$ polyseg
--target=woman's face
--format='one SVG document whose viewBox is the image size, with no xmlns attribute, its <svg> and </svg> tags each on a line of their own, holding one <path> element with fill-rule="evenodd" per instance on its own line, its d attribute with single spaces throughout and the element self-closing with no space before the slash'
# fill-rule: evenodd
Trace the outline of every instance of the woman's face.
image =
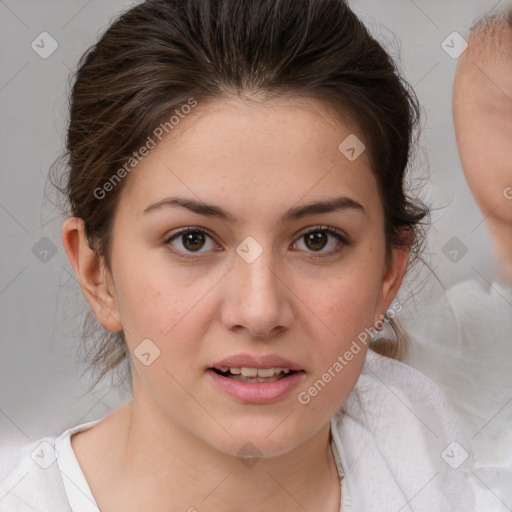
<svg viewBox="0 0 512 512">
<path fill-rule="evenodd" d="M 250 103 L 240 100 L 225 100 L 198 106 L 176 126 L 157 147 L 130 172 L 114 218 L 111 259 L 116 309 L 125 332 L 133 362 L 134 398 L 155 406 L 167 421 L 218 449 L 235 456 L 247 442 L 265 456 L 278 455 L 300 445 L 325 426 L 356 384 L 366 353 L 364 330 L 372 326 L 389 307 L 403 274 L 404 253 L 386 266 L 383 211 L 366 150 L 355 160 L 350 149 L 343 154 L 338 147 L 351 133 L 365 141 L 356 126 L 331 118 L 319 102 L 302 100 Z M 279 373 L 258 384 L 239 381 L 238 370 L 221 377 L 213 368 L 293 368 L 297 372 Z M 326 201 L 336 203 L 338 208 L 304 207 Z M 178 234 L 185 228 L 194 229 L 187 235 Z"/>
</svg>

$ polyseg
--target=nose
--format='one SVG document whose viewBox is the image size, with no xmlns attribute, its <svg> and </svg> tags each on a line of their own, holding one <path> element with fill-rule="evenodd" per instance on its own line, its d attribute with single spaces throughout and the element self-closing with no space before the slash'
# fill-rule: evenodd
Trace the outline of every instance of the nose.
<svg viewBox="0 0 512 512">
<path fill-rule="evenodd" d="M 225 283 L 226 291 L 221 317 L 224 324 L 229 330 L 246 330 L 251 337 L 267 339 L 292 325 L 294 318 L 291 301 L 292 292 L 286 278 L 285 272 L 272 256 L 271 251 L 263 251 L 254 261 L 249 262 L 237 255 L 234 265 Z"/>
</svg>

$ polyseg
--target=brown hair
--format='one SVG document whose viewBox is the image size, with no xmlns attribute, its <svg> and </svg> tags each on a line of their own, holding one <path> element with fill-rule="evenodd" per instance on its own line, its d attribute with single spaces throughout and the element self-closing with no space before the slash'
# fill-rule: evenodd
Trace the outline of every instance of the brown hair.
<svg viewBox="0 0 512 512">
<path fill-rule="evenodd" d="M 66 172 L 56 175 L 52 182 L 69 202 L 69 214 L 83 219 L 89 244 L 110 270 L 110 242 L 113 216 L 123 185 L 123 180 L 100 200 L 93 192 L 103 187 L 163 121 L 193 97 L 199 104 L 230 95 L 253 94 L 267 98 L 291 96 L 317 99 L 328 105 L 334 113 L 351 116 L 361 129 L 383 204 L 388 257 L 393 246 L 403 246 L 418 255 L 422 238 L 420 230 L 428 211 L 423 204 L 407 196 L 405 190 L 405 173 L 415 140 L 414 136 L 420 110 L 414 92 L 402 79 L 392 59 L 343 0 L 147 0 L 119 16 L 79 61 L 70 98 L 70 115 L 65 152 Z M 96 382 L 128 358 L 123 332 L 109 333 L 100 327 L 94 342 L 92 365 L 102 370 Z M 404 347 L 403 338 L 397 330 L 397 342 L 376 341 L 371 348 L 391 357 L 400 358 Z M 96 321 L 89 318 L 85 326 L 98 328 Z M 85 327 L 84 338 L 91 339 L 92 330 Z"/>
</svg>

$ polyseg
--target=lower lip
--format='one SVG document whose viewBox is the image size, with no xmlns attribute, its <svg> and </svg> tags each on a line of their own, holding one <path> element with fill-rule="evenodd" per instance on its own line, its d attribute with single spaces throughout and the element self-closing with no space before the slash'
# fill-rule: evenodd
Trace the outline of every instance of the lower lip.
<svg viewBox="0 0 512 512">
<path fill-rule="evenodd" d="M 221 376 L 210 368 L 207 372 L 218 386 L 227 394 L 241 401 L 249 403 L 267 403 L 275 401 L 285 396 L 298 386 L 304 375 L 304 371 L 298 371 L 287 377 L 275 381 L 267 382 L 245 382 Z"/>
</svg>

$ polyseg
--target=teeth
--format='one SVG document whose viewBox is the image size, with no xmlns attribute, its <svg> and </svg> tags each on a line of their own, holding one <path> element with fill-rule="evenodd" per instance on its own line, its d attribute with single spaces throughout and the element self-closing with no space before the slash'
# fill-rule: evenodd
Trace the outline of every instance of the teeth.
<svg viewBox="0 0 512 512">
<path fill-rule="evenodd" d="M 242 368 L 236 367 L 221 367 L 220 371 L 227 374 L 228 370 L 232 375 L 241 375 L 244 377 L 256 377 L 267 378 L 272 377 L 281 373 L 288 374 L 291 370 L 287 368 L 282 368 L 278 367 L 274 368 L 262 369 L 243 367 Z"/>
<path fill-rule="evenodd" d="M 242 376 L 247 377 L 256 377 L 258 374 L 258 369 L 254 368 L 249 368 L 243 367 L 242 366 L 241 371 Z"/>
<path fill-rule="evenodd" d="M 262 377 L 266 378 L 267 377 L 271 377 L 275 375 L 275 373 L 276 373 L 274 368 L 270 368 L 268 369 L 258 369 L 257 372 L 256 371 L 258 377 Z M 243 369 L 242 369 L 242 375 L 244 375 Z"/>
</svg>

